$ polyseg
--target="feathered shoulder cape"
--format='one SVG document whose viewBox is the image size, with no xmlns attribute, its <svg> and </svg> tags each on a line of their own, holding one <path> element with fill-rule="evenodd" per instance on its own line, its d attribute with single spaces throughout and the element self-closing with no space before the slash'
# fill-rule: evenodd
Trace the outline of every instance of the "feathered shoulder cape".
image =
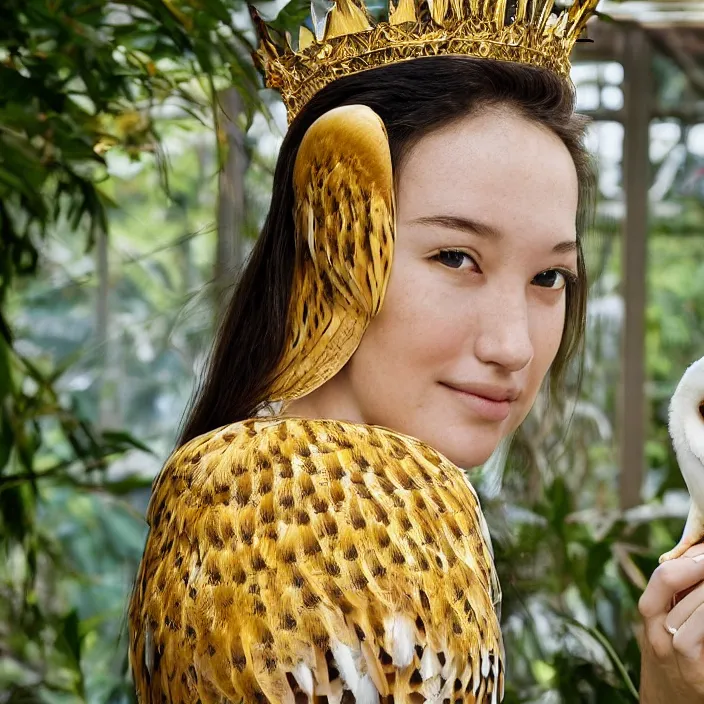
<svg viewBox="0 0 704 704">
<path fill-rule="evenodd" d="M 487 530 L 475 492 L 460 469 L 423 443 L 386 429 L 333 421 L 269 418 L 240 422 L 197 438 L 176 451 L 157 478 L 148 513 L 150 532 L 129 610 L 131 663 L 141 704 L 246 702 L 293 704 L 308 702 L 498 702 L 503 688 L 503 653 L 497 613 L 500 597 Z"/>
</svg>

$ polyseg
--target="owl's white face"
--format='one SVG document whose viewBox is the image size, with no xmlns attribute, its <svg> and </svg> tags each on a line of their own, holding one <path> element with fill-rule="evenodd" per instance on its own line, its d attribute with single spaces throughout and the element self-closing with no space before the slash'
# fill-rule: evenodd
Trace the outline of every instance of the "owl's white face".
<svg viewBox="0 0 704 704">
<path fill-rule="evenodd" d="M 291 412 L 381 425 L 421 439 L 462 467 L 476 466 L 486 461 L 501 440 L 524 420 L 559 349 L 565 322 L 566 278 L 577 273 L 576 230 L 578 187 L 576 171 L 570 153 L 556 135 L 504 108 L 483 112 L 423 137 L 407 156 L 398 178 L 396 247 L 387 294 L 381 311 L 370 325 L 352 359 L 339 374 L 309 396 L 293 404 Z"/>
<path fill-rule="evenodd" d="M 670 430 L 676 450 L 680 451 L 684 450 L 692 453 L 700 463 L 704 466 L 704 358 L 696 361 L 687 368 L 680 381 L 671 402 L 670 415 Z"/>
<path fill-rule="evenodd" d="M 700 400 L 697 405 L 696 409 L 692 409 L 692 421 L 687 428 L 688 432 L 688 438 L 690 442 L 690 448 L 701 464 L 704 465 L 704 400 Z"/>
</svg>

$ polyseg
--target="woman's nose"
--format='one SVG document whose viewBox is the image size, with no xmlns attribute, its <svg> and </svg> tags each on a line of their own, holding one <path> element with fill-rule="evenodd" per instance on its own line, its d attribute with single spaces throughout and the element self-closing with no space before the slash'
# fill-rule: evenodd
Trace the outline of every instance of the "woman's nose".
<svg viewBox="0 0 704 704">
<path fill-rule="evenodd" d="M 475 355 L 483 363 L 497 365 L 513 372 L 519 371 L 528 365 L 533 358 L 534 352 L 530 332 L 527 301 L 522 296 L 514 299 L 497 301 L 485 312 L 475 344 Z"/>
</svg>

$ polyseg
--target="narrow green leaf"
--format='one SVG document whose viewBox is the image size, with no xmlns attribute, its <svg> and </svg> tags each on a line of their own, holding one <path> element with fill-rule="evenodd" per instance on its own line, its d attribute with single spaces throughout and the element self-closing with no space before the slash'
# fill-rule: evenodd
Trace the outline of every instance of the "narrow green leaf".
<svg viewBox="0 0 704 704">
<path fill-rule="evenodd" d="M 105 441 L 112 444 L 116 447 L 121 449 L 132 448 L 141 450 L 149 454 L 153 454 L 152 450 L 146 445 L 127 432 L 123 431 L 103 431 L 102 436 Z"/>
<path fill-rule="evenodd" d="M 597 629 L 586 625 L 571 617 L 561 615 L 565 622 L 581 630 L 589 635 L 600 644 L 618 671 L 626 688 L 635 702 L 639 702 L 639 694 L 628 673 L 625 665 L 619 657 L 611 644 L 605 636 Z"/>
</svg>

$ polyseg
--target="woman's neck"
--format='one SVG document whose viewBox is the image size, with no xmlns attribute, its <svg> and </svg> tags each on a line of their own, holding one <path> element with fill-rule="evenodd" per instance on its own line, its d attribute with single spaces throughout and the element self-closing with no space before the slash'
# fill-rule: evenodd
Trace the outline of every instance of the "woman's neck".
<svg viewBox="0 0 704 704">
<path fill-rule="evenodd" d="M 281 415 L 289 417 L 299 417 L 313 419 L 331 419 L 357 423 L 366 423 L 362 412 L 347 382 L 347 376 L 344 369 L 333 378 L 314 391 L 302 398 L 292 401 L 286 405 Z"/>
</svg>

